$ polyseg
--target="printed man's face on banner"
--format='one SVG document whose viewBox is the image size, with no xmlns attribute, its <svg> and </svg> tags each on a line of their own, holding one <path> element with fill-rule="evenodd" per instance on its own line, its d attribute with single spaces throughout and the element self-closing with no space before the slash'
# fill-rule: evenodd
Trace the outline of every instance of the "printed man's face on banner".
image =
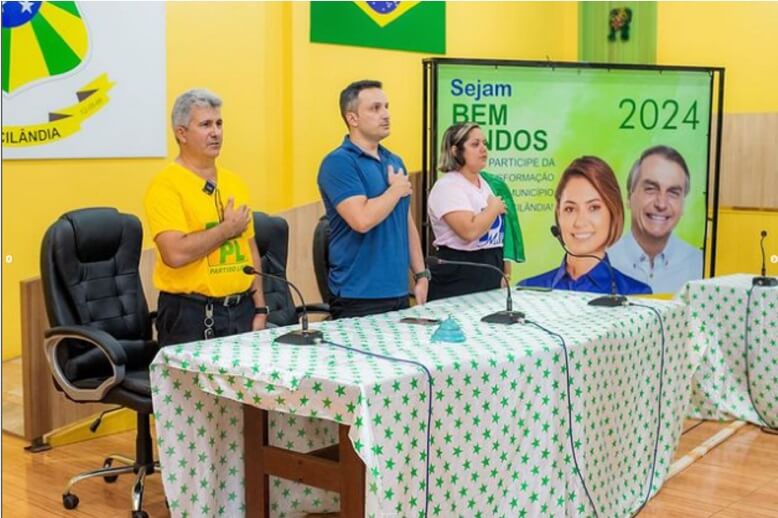
<svg viewBox="0 0 778 518">
<path fill-rule="evenodd" d="M 642 234 L 658 239 L 663 239 L 669 236 L 677 224 L 683 212 L 684 199 L 687 188 L 687 178 L 680 165 L 659 155 L 652 155 L 645 158 L 641 164 L 635 186 L 629 200 L 632 216 L 632 225 Z"/>
</svg>

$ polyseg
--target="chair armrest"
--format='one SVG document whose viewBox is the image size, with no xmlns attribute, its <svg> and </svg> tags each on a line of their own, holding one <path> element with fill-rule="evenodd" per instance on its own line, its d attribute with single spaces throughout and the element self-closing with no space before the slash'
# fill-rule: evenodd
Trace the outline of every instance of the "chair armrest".
<svg viewBox="0 0 778 518">
<path fill-rule="evenodd" d="M 101 330 L 84 326 L 64 326 L 45 330 L 46 339 L 44 343 L 45 352 L 53 377 L 65 393 L 72 399 L 76 401 L 101 401 L 107 392 L 122 382 L 125 376 L 125 366 L 127 362 L 126 353 L 119 343 L 109 334 Z M 75 386 L 65 375 L 57 359 L 57 349 L 65 339 L 72 339 L 87 343 L 99 349 L 108 359 L 112 369 L 113 374 L 97 387 L 92 389 L 85 389 Z"/>
<path fill-rule="evenodd" d="M 308 304 L 304 306 L 298 306 L 295 308 L 297 313 L 299 314 L 306 310 L 309 313 L 330 313 L 330 308 L 329 304 L 325 303 L 315 303 L 313 304 Z"/>
<path fill-rule="evenodd" d="M 102 330 L 90 327 L 77 325 L 75 326 L 63 326 L 47 329 L 44 334 L 46 340 L 57 338 L 61 339 L 68 338 L 78 339 L 89 343 L 102 350 L 112 364 L 119 366 L 124 366 L 127 362 L 126 353 L 124 349 L 113 336 Z"/>
</svg>

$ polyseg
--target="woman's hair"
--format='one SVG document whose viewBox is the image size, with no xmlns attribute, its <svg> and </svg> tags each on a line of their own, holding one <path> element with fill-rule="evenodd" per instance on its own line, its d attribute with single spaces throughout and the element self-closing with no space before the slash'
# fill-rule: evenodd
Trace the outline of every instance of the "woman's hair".
<svg viewBox="0 0 778 518">
<path fill-rule="evenodd" d="M 562 194 L 568 182 L 574 177 L 582 177 L 589 181 L 601 197 L 611 216 L 611 220 L 609 232 L 605 247 L 610 247 L 621 237 L 624 225 L 624 208 L 617 180 L 613 171 L 609 165 L 598 157 L 590 156 L 584 156 L 574 160 L 564 171 L 557 186 L 555 194 L 556 203 L 555 218 L 558 226 L 558 216 Z"/>
<path fill-rule="evenodd" d="M 438 164 L 438 170 L 442 172 L 446 172 L 458 170 L 464 165 L 464 144 L 467 140 L 470 132 L 474 129 L 480 127 L 478 124 L 470 122 L 453 124 L 444 133 L 441 144 L 441 149 Z M 456 149 L 452 151 L 452 146 Z"/>
</svg>

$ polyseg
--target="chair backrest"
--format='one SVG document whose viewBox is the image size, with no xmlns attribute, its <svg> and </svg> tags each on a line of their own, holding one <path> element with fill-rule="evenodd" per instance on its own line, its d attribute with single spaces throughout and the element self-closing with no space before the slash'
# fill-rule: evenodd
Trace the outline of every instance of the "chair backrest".
<svg viewBox="0 0 778 518">
<path fill-rule="evenodd" d="M 288 224 L 282 217 L 272 216 L 262 212 L 253 212 L 253 219 L 256 244 L 262 258 L 262 271 L 285 279 L 287 278 L 286 268 L 287 262 L 289 229 Z M 297 322 L 297 314 L 289 286 L 284 282 L 264 276 L 262 280 L 265 300 L 270 310 L 267 322 L 280 326 L 293 324 Z"/>
<path fill-rule="evenodd" d="M 152 338 L 151 321 L 138 270 L 142 243 L 142 229 L 139 219 L 133 215 L 120 213 L 114 208 L 87 208 L 64 213 L 45 233 L 41 248 L 41 276 L 46 309 L 51 327 L 68 326 L 87 326 L 104 331 L 121 342 L 127 352 L 129 365 L 141 365 L 150 361 L 154 351 L 149 345 Z M 76 342 L 72 347 L 60 348 L 65 353 L 58 359 L 72 379 L 110 371 L 107 361 L 93 346 Z"/>
<path fill-rule="evenodd" d="M 330 229 L 328 220 L 325 214 L 319 220 L 314 231 L 313 240 L 313 254 L 314 270 L 319 291 L 323 302 L 328 303 L 330 299 L 330 294 L 328 285 L 329 267 L 329 249 Z"/>
</svg>

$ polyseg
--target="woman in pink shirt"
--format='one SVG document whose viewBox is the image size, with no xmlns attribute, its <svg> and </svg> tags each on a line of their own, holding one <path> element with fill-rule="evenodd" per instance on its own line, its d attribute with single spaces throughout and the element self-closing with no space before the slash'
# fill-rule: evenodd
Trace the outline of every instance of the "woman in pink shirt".
<svg viewBox="0 0 778 518">
<path fill-rule="evenodd" d="M 495 195 L 480 173 L 486 167 L 487 153 L 485 136 L 479 126 L 473 123 L 459 123 L 448 128 L 443 136 L 438 169 L 445 174 L 437 180 L 430 193 L 428 200 L 428 212 L 435 239 L 433 244 L 437 250 L 436 255 L 441 259 L 472 262 L 494 266 L 510 275 L 510 263 L 503 260 L 503 245 L 505 230 L 505 203 Z M 503 284 L 503 278 L 498 271 L 478 267 L 453 265 L 439 265 L 432 268 L 428 299 L 432 300 L 498 288 Z"/>
</svg>

